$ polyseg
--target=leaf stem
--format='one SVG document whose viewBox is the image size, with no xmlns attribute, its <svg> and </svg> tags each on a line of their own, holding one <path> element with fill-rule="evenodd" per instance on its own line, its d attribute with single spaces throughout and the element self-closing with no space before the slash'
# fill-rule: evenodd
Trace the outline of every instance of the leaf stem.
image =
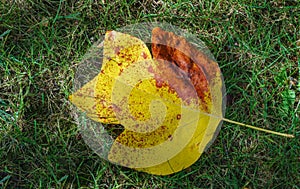
<svg viewBox="0 0 300 189">
<path fill-rule="evenodd" d="M 227 122 L 242 126 L 257 130 L 273 134 L 286 137 L 290 138 L 294 138 L 294 135 L 283 133 L 276 132 L 274 131 L 261 128 L 246 124 L 231 120 L 224 118 L 222 120 Z"/>
</svg>

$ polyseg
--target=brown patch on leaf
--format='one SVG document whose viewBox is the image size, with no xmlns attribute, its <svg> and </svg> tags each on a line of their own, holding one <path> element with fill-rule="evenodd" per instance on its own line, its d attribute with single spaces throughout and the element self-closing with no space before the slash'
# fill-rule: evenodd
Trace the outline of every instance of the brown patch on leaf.
<svg viewBox="0 0 300 189">
<path fill-rule="evenodd" d="M 168 92 L 172 93 L 176 92 L 179 98 L 181 98 L 184 102 L 189 103 L 191 102 L 198 103 L 197 96 L 196 92 L 188 76 L 180 69 L 175 65 L 170 63 L 170 62 L 163 60 L 156 60 L 157 62 L 157 66 L 153 72 L 155 79 L 157 88 L 166 87 L 167 87 L 171 90 Z"/>
<path fill-rule="evenodd" d="M 196 91 L 198 96 L 201 100 L 204 109 L 209 110 L 206 104 L 207 100 L 211 100 L 211 96 L 210 92 L 209 81 L 216 76 L 216 72 L 219 72 L 219 68 L 215 67 L 214 61 L 210 59 L 204 54 L 191 44 L 184 38 L 176 35 L 174 33 L 165 31 L 157 27 L 152 30 L 152 54 L 154 59 L 163 60 L 170 62 L 175 65 L 179 67 L 190 79 Z"/>
</svg>

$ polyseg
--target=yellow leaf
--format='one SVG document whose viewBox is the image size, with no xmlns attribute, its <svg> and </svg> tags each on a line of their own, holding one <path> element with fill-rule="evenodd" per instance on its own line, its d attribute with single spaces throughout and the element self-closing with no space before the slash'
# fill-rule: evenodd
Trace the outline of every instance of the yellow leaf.
<svg viewBox="0 0 300 189">
<path fill-rule="evenodd" d="M 107 32 L 104 39 L 103 60 L 100 72 L 96 77 L 70 96 L 70 101 L 83 111 L 93 120 L 99 122 L 107 124 L 120 124 L 124 127 L 124 131 L 118 135 L 113 143 L 108 145 L 109 151 L 106 158 L 110 161 L 117 164 L 153 174 L 164 175 L 175 173 L 192 165 L 211 144 L 220 130 L 221 122 L 225 121 L 257 129 L 256 127 L 229 120 L 224 117 L 225 106 L 223 99 L 225 92 L 222 75 L 218 64 L 184 38 L 155 27 L 152 31 L 152 39 L 151 50 L 153 57 L 145 44 L 139 39 L 130 35 L 113 31 Z"/>
<path fill-rule="evenodd" d="M 140 40 L 131 36 L 113 31 L 106 33 L 104 42 L 103 59 L 103 64 L 99 75 L 73 94 L 70 98 L 71 102 L 81 109 L 87 112 L 87 116 L 91 117 L 93 120 L 104 123 L 120 123 L 126 129 L 116 139 L 111 148 L 107 158 L 112 162 L 154 174 L 170 174 L 181 170 L 189 166 L 197 160 L 201 154 L 204 148 L 214 134 L 214 130 L 207 133 L 207 127 L 218 123 L 207 115 L 214 109 L 212 106 L 210 89 L 206 80 L 202 77 L 202 83 L 207 88 L 200 92 L 195 90 L 195 82 L 188 77 L 188 73 L 182 72 L 179 67 L 172 63 L 172 60 L 162 60 L 157 55 L 156 59 L 152 59 L 149 51 L 144 43 Z M 199 112 L 204 112 L 207 114 L 199 114 Z M 155 52 L 155 48 L 151 49 Z"/>
</svg>

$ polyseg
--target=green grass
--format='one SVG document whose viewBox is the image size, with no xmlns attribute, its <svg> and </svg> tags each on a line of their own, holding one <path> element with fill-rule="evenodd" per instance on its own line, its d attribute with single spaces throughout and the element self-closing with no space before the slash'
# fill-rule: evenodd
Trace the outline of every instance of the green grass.
<svg viewBox="0 0 300 189">
<path fill-rule="evenodd" d="M 102 1 L 31 1 L 8 1 L 1 0 L 0 8 L 0 188 L 76 188 L 80 187 L 105 188 L 287 188 L 300 188 L 300 134 L 299 117 L 300 81 L 300 19 L 300 5 L 297 0 L 283 1 L 250 1 L 246 0 L 234 1 L 160 1 L 120 1 L 103 4 Z M 295 139 L 288 139 L 225 123 L 216 140 L 206 153 L 190 168 L 169 176 L 154 176 L 111 164 L 99 158 L 84 142 L 71 115 L 70 104 L 67 99 L 72 90 L 75 69 L 88 48 L 107 31 L 126 25 L 146 21 L 165 21 L 187 30 L 196 35 L 206 43 L 218 62 L 223 73 L 227 90 L 227 106 L 226 117 L 231 119 L 277 131 L 295 134 Z"/>
</svg>

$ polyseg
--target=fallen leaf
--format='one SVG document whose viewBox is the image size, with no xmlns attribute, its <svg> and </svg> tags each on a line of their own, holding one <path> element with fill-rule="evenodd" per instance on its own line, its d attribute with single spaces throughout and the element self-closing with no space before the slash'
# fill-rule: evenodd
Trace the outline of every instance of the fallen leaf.
<svg viewBox="0 0 300 189">
<path fill-rule="evenodd" d="M 222 121 L 228 122 L 276 134 L 281 134 L 241 123 L 224 118 L 225 104 L 223 97 L 225 96 L 225 88 L 220 68 L 215 61 L 185 38 L 157 27 L 152 30 L 151 53 L 143 41 L 130 35 L 114 31 L 108 31 L 105 36 L 103 47 L 103 63 L 99 74 L 85 85 L 70 96 L 70 101 L 94 121 L 106 124 L 119 124 L 124 127 L 112 143 L 107 145 L 108 151 L 105 158 L 114 163 L 124 166 L 153 174 L 164 175 L 175 173 L 192 165 L 211 144 L 219 132 Z M 105 142 L 105 137 L 98 144 L 102 149 Z M 97 143 L 93 146 L 93 149 L 97 149 Z M 104 125 L 107 130 L 109 127 Z"/>
</svg>

